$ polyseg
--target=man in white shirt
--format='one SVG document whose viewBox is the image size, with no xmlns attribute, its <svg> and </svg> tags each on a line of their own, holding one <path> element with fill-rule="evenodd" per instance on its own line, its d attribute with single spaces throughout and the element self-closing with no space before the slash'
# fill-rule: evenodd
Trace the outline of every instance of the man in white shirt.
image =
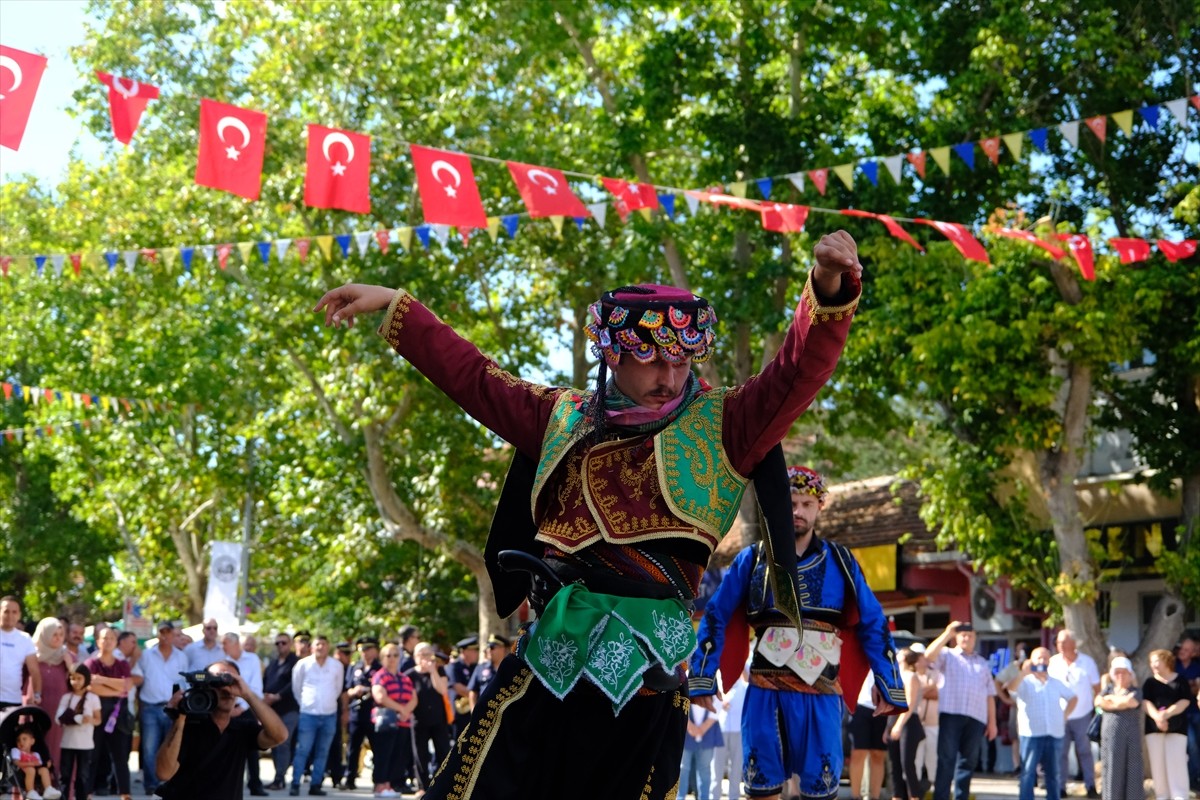
<svg viewBox="0 0 1200 800">
<path fill-rule="evenodd" d="M 174 687 L 186 683 L 179 673 L 189 671 L 187 656 L 174 646 L 176 630 L 173 622 L 164 620 L 158 624 L 158 642 L 143 653 L 132 670 L 133 681 L 139 688 L 139 717 L 141 725 L 141 758 L 144 786 L 147 794 L 153 795 L 159 783 L 155 768 L 157 753 L 173 722 L 165 712 L 166 705 L 174 693 Z"/>
<path fill-rule="evenodd" d="M 1101 689 L 1097 665 L 1091 657 L 1078 651 L 1074 634 L 1068 629 L 1063 629 L 1058 633 L 1056 641 L 1058 653 L 1049 659 L 1048 671 L 1050 676 L 1056 678 L 1072 690 L 1078 701 L 1066 723 L 1065 739 L 1060 758 L 1062 786 L 1065 791 L 1068 774 L 1069 752 L 1073 744 L 1089 799 L 1099 797 L 1095 784 L 1095 767 L 1091 744 L 1087 737 L 1087 730 L 1094 712 L 1094 699 Z"/>
<path fill-rule="evenodd" d="M 1047 668 L 1051 659 L 1049 649 L 1040 647 L 1033 650 L 1030 658 L 1022 664 L 1021 673 L 1005 684 L 1005 688 L 1016 698 L 1022 763 L 1019 800 L 1033 800 L 1038 767 L 1042 768 L 1045 778 L 1045 786 L 1048 800 L 1054 800 L 1059 797 L 1065 775 L 1062 771 L 1059 757 L 1067 720 L 1078 705 L 1078 697 L 1066 684 L 1048 674 Z"/>
<path fill-rule="evenodd" d="M 9 595 L 0 599 L 0 716 L 3 716 L 3 709 L 22 705 L 22 668 L 27 669 L 31 678 L 34 703 L 41 703 L 41 671 L 38 665 L 35 646 L 30 635 L 17 628 L 21 613 L 20 601 L 14 596 Z"/>
<path fill-rule="evenodd" d="M 242 640 L 237 632 L 227 632 L 222 638 L 222 645 L 227 660 L 236 664 L 245 683 L 255 697 L 263 698 L 263 670 L 261 660 L 256 654 L 243 648 Z M 253 757 L 247 759 L 247 787 L 251 796 L 269 796 L 262 783 L 259 770 L 259 759 L 256 752 Z M 249 707 L 244 699 L 238 698 L 236 715 L 242 713 Z"/>
<path fill-rule="evenodd" d="M 296 732 L 296 744 L 292 767 L 292 780 L 288 795 L 297 796 L 302 775 L 310 753 L 313 757 L 310 795 L 322 796 L 326 793 L 321 787 L 331 744 L 337 729 L 339 702 L 343 690 L 344 666 L 336 659 L 329 657 L 330 647 L 328 638 L 322 635 L 313 640 L 313 654 L 299 660 L 292 671 L 292 689 L 300 708 L 300 717 Z"/>
<path fill-rule="evenodd" d="M 222 646 L 218 639 L 219 626 L 215 619 L 210 618 L 202 623 L 203 635 L 200 641 L 193 642 L 186 647 L 186 654 L 188 661 L 188 669 L 192 671 L 204 671 L 212 664 L 226 657 Z"/>
</svg>

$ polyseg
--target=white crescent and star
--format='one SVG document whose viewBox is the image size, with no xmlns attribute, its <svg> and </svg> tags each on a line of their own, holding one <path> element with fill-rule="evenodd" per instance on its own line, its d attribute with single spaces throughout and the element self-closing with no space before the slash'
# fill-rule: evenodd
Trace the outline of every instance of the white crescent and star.
<svg viewBox="0 0 1200 800">
<path fill-rule="evenodd" d="M 346 134 L 338 131 L 334 131 L 326 134 L 322 143 L 322 151 L 327 161 L 330 161 L 329 151 L 332 144 L 339 144 L 343 145 L 347 152 L 346 164 L 343 164 L 339 161 L 333 163 L 331 168 L 334 176 L 343 176 L 349 162 L 353 161 L 355 154 L 355 150 L 352 142 Z"/>
<path fill-rule="evenodd" d="M 23 78 L 23 73 L 17 61 L 10 57 L 5 55 L 0 55 L 0 69 L 8 69 L 13 75 L 14 80 L 12 85 L 8 91 L 13 93 L 20 85 Z M 0 99 L 4 99 L 5 95 L 0 93 Z"/>
<path fill-rule="evenodd" d="M 437 182 L 443 186 L 448 197 L 456 198 L 456 190 L 461 184 L 462 181 L 460 172 L 451 164 L 443 160 L 436 160 L 431 164 L 430 171 L 431 175 Z M 453 176 L 454 182 L 453 186 L 447 185 L 440 179 L 439 174 L 443 170 L 448 172 Z"/>
<path fill-rule="evenodd" d="M 531 183 L 543 189 L 547 195 L 555 195 L 559 182 L 554 176 L 540 169 L 531 169 L 526 174 Z M 539 183 L 534 176 L 543 176 L 549 180 L 551 184 L 545 184 Z"/>
<path fill-rule="evenodd" d="M 129 89 L 122 85 L 122 78 L 116 76 L 112 76 L 112 85 L 114 90 L 125 98 L 128 99 L 138 95 L 140 84 L 135 80 L 129 80 Z"/>
<path fill-rule="evenodd" d="M 224 116 L 217 122 L 216 131 L 219 139 L 223 142 L 225 142 L 224 132 L 226 128 L 233 127 L 241 133 L 243 138 L 242 149 L 249 145 L 251 137 L 250 132 L 246 124 L 242 121 L 232 116 Z M 226 148 L 226 154 L 228 159 L 237 160 L 241 152 L 238 148 L 231 146 Z"/>
</svg>

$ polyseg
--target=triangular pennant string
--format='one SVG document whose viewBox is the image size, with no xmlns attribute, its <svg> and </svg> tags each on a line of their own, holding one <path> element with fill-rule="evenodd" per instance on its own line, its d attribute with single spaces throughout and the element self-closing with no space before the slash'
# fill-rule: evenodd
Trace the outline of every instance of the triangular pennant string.
<svg viewBox="0 0 1200 800">
<path fill-rule="evenodd" d="M 327 262 L 332 260 L 332 249 L 333 237 L 329 235 L 315 237 L 316 243 L 320 252 L 321 252 Z"/>
<path fill-rule="evenodd" d="M 803 193 L 805 189 L 805 178 L 803 172 L 793 172 L 786 176 L 799 193 Z"/>
<path fill-rule="evenodd" d="M 825 196 L 828 177 L 828 168 L 819 168 L 819 169 L 808 171 L 808 177 L 817 188 L 821 196 Z"/>
<path fill-rule="evenodd" d="M 487 222 L 486 233 L 494 244 L 497 240 L 500 224 L 499 216 L 487 217 Z"/>
<path fill-rule="evenodd" d="M 249 266 L 251 253 L 254 249 L 254 243 L 249 241 L 237 243 L 237 247 L 243 266 Z"/>
<path fill-rule="evenodd" d="M 1152 130 L 1157 130 L 1159 126 L 1160 112 L 1160 106 L 1156 105 L 1150 105 L 1137 109 L 1139 114 L 1145 121 Z"/>
<path fill-rule="evenodd" d="M 675 212 L 675 207 L 676 197 L 674 193 L 660 193 L 658 197 L 660 205 L 669 218 L 674 220 Z"/>
<path fill-rule="evenodd" d="M 1043 152 L 1048 152 L 1048 132 L 1046 128 L 1042 127 L 1033 129 L 1028 132 L 1029 137 L 1036 147 Z"/>
<path fill-rule="evenodd" d="M 587 207 L 592 217 L 601 229 L 605 227 L 608 204 L 607 202 L 598 202 L 588 205 Z M 694 207 L 689 204 L 689 209 L 694 212 Z"/>
<path fill-rule="evenodd" d="M 505 215 L 501 217 L 501 222 L 509 239 L 514 239 L 518 229 L 519 221 L 519 216 L 514 214 L 515 215 Z"/>
<path fill-rule="evenodd" d="M 1124 110 L 1111 114 L 1114 121 L 1126 136 L 1132 136 L 1133 114 L 1133 110 Z"/>
<path fill-rule="evenodd" d="M 409 251 L 411 250 L 411 242 L 413 233 L 413 229 L 408 226 L 403 226 L 398 230 L 397 237 L 398 242 L 404 250 Z"/>
<path fill-rule="evenodd" d="M 898 185 L 901 183 L 902 168 L 904 157 L 901 153 L 883 159 L 884 164 L 894 183 Z"/>
<path fill-rule="evenodd" d="M 428 251 L 430 244 L 430 240 L 431 234 L 429 225 L 423 224 L 414 229 L 417 236 L 424 248 Z"/>
<path fill-rule="evenodd" d="M 946 146 L 930 149 L 929 154 L 945 175 L 950 175 L 950 146 Z"/>
<path fill-rule="evenodd" d="M 123 259 L 126 267 L 126 271 L 131 273 L 133 270 L 139 254 L 139 250 L 128 250 L 123 252 Z"/>
<path fill-rule="evenodd" d="M 564 221 L 564 217 L 561 215 L 550 215 L 549 218 L 555 231 L 557 238 L 562 238 L 562 229 Z"/>
<path fill-rule="evenodd" d="M 773 186 L 773 180 L 769 177 L 757 179 L 755 182 L 763 199 L 769 199 Z M 660 194 L 660 201 L 662 196 Z"/>
<path fill-rule="evenodd" d="M 1100 115 L 1085 119 L 1086 125 L 1099 140 L 1103 144 L 1106 140 L 1107 117 Z"/>
<path fill-rule="evenodd" d="M 39 277 L 44 274 L 44 267 L 48 257 L 44 255 L 35 255 L 34 259 L 36 267 L 36 271 Z"/>
<path fill-rule="evenodd" d="M 77 276 L 81 273 L 82 253 L 74 253 L 70 255 L 70 260 L 74 272 Z"/>
<path fill-rule="evenodd" d="M 368 247 L 373 235 L 371 231 L 354 232 L 354 240 L 359 256 L 366 257 Z"/>
<path fill-rule="evenodd" d="M 207 263 L 211 266 L 216 248 L 212 245 L 204 245 L 199 248 Z"/>
<path fill-rule="evenodd" d="M 1169 101 L 1164 104 L 1179 124 L 1185 127 L 1187 126 L 1187 100 L 1182 98 L 1175 100 Z"/>
<path fill-rule="evenodd" d="M 952 148 L 966 164 L 970 170 L 974 171 L 974 154 L 975 142 L 965 142 L 954 146 Z"/>
<path fill-rule="evenodd" d="M 696 214 L 700 200 L 690 192 L 685 192 L 684 197 L 685 203 L 688 209 L 688 213 L 693 216 Z"/>
<path fill-rule="evenodd" d="M 729 193 L 734 196 L 740 198 L 745 198 L 747 190 L 747 181 L 738 181 L 729 184 Z"/>
<path fill-rule="evenodd" d="M 51 262 L 53 266 L 53 271 L 56 278 L 61 278 L 65 260 L 65 254 L 55 254 L 51 256 Z"/>
<path fill-rule="evenodd" d="M 1015 161 L 1020 161 L 1023 145 L 1024 137 L 1024 133 L 1009 133 L 1001 137 L 1006 147 Z"/>
<path fill-rule="evenodd" d="M 913 152 L 907 153 L 905 157 L 917 172 L 920 177 L 924 180 L 926 176 L 926 151 L 919 151 L 914 153 Z"/>
<path fill-rule="evenodd" d="M 351 236 L 348 234 L 343 234 L 334 237 L 334 238 L 340 249 L 343 257 L 348 257 L 351 243 Z"/>
<path fill-rule="evenodd" d="M 282 264 L 286 253 L 293 241 L 289 238 L 275 240 L 275 245 L 278 259 Z"/>
<path fill-rule="evenodd" d="M 878 162 L 873 160 L 867 160 L 859 163 L 860 170 L 864 173 L 873 186 L 878 186 Z"/>
<path fill-rule="evenodd" d="M 853 189 L 853 180 L 854 164 L 844 164 L 833 167 L 835 173 L 848 189 Z"/>
<path fill-rule="evenodd" d="M 1000 152 L 1000 137 L 996 136 L 983 139 L 979 141 L 979 145 L 989 159 L 994 165 L 998 165 L 998 161 Z"/>
<path fill-rule="evenodd" d="M 261 241 L 257 243 L 257 247 L 261 260 L 264 265 L 268 265 L 272 246 L 272 242 L 268 240 L 266 241 Z"/>
<path fill-rule="evenodd" d="M 1079 120 L 1073 120 L 1059 124 L 1059 130 L 1062 136 L 1070 143 L 1072 147 L 1078 147 Z"/>
<path fill-rule="evenodd" d="M 374 231 L 374 236 L 379 247 L 382 253 L 386 255 L 388 253 L 390 240 L 390 231 L 387 229 L 381 229 Z"/>
<path fill-rule="evenodd" d="M 179 251 L 185 274 L 191 275 L 191 272 L 195 249 L 192 247 L 181 247 Z"/>
</svg>

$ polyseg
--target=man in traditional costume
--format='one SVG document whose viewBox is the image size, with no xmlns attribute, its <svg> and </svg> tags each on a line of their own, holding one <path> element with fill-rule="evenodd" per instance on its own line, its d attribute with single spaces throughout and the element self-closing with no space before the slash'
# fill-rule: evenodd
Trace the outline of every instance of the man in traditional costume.
<svg viewBox="0 0 1200 800">
<path fill-rule="evenodd" d="M 835 370 L 861 291 L 861 266 L 850 234 L 840 231 L 822 238 L 788 334 L 776 358 L 758 375 L 738 387 L 711 388 L 691 371 L 712 354 L 716 314 L 705 299 L 670 286 L 631 285 L 607 293 L 589 309 L 587 332 L 600 363 L 596 392 L 534 385 L 507 373 L 405 291 L 351 283 L 329 292 L 317 303 L 328 325 L 353 324 L 356 315 L 388 308 L 379 332 L 393 348 L 467 412 L 514 447 L 515 453 L 484 554 L 501 615 L 509 615 L 528 597 L 538 614 L 483 695 L 425 798 L 558 798 L 578 793 L 615 800 L 670 798 L 676 794 L 689 705 L 681 667 L 696 645 L 688 611 L 713 548 L 736 519 L 745 486 L 769 455 L 785 507 L 787 500 L 785 467 L 778 444 Z M 792 560 L 790 528 L 782 557 Z"/>
<path fill-rule="evenodd" d="M 690 693 L 694 702 L 707 708 L 713 706 L 718 666 L 727 665 L 721 674 L 737 676 L 737 665 L 745 662 L 751 626 L 757 636 L 743 710 L 742 735 L 745 788 L 750 797 L 778 798 L 792 773 L 799 775 L 800 798 L 822 800 L 837 797 L 843 762 L 842 735 L 843 701 L 853 712 L 869 668 L 874 675 L 875 714 L 899 713 L 906 708 L 904 688 L 887 620 L 852 553 L 844 546 L 815 536 L 814 528 L 828 493 L 821 475 L 807 467 L 788 468 L 791 491 L 801 625 L 776 605 L 769 578 L 769 556 L 764 541 L 743 549 L 735 558 L 713 597 L 709 601 L 697 632 L 698 645 L 691 661 Z"/>
</svg>

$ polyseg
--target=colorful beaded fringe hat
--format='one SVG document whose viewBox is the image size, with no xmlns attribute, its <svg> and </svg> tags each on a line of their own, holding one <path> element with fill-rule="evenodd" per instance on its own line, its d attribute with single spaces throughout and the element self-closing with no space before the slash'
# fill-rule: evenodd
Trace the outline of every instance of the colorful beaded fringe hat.
<svg viewBox="0 0 1200 800">
<path fill-rule="evenodd" d="M 586 328 L 593 354 L 611 366 L 618 364 L 622 354 L 628 354 L 641 364 L 649 363 L 660 358 L 671 363 L 681 363 L 689 359 L 699 364 L 711 356 L 717 318 L 712 306 L 703 298 L 671 286 L 640 284 L 622 287 L 606 293 L 588 308 L 590 321 Z"/>
<path fill-rule="evenodd" d="M 821 504 L 825 502 L 828 492 L 823 477 L 816 471 L 804 466 L 792 466 L 787 469 L 789 483 L 793 491 L 810 494 L 816 497 Z"/>
</svg>

